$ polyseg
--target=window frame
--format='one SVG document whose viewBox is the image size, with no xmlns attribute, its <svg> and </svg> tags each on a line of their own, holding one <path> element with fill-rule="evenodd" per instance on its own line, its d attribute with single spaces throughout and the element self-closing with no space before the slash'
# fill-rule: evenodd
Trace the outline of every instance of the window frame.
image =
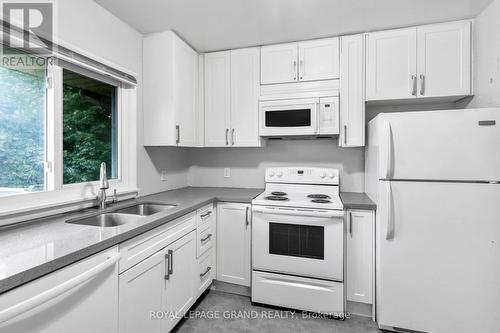
<svg viewBox="0 0 500 333">
<path fill-rule="evenodd" d="M 86 182 L 69 184 L 63 184 L 63 68 L 77 73 L 116 86 L 116 150 L 117 178 L 109 180 L 110 192 L 116 190 L 119 197 L 124 199 L 135 197 L 138 192 L 137 186 L 136 163 L 137 148 L 136 131 L 137 87 L 120 81 L 100 73 L 98 68 L 94 70 L 65 61 L 51 59 L 55 61 L 47 61 L 46 71 L 45 122 L 45 191 L 19 194 L 0 198 L 0 225 L 6 225 L 30 219 L 94 206 L 99 188 L 99 181 Z"/>
</svg>

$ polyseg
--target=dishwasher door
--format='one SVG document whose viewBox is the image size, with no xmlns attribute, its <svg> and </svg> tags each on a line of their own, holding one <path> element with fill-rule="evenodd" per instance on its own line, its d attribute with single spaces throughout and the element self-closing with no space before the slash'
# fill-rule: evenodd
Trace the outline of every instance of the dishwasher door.
<svg viewBox="0 0 500 333">
<path fill-rule="evenodd" d="M 0 295 L 0 333 L 25 333 L 29 332 L 46 333 L 59 333 L 63 332 L 80 333 L 97 332 L 118 333 L 118 261 L 120 257 L 116 247 L 105 251 L 61 269 Z"/>
</svg>

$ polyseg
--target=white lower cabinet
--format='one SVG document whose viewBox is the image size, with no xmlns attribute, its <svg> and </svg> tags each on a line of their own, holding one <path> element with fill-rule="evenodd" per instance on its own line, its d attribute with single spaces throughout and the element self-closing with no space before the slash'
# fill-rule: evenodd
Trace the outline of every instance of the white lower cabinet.
<svg viewBox="0 0 500 333">
<path fill-rule="evenodd" d="M 0 302 L 0 333 L 25 333 L 29 332 L 46 333 L 54 333 L 69 332 L 73 333 L 104 332 L 114 333 L 118 332 L 118 262 L 120 256 L 116 247 L 114 247 L 45 276 L 2 294 Z"/>
<path fill-rule="evenodd" d="M 165 331 L 161 328 L 165 321 L 161 319 L 154 320 L 150 316 L 150 312 L 162 311 L 166 308 L 165 295 L 165 277 L 167 261 L 166 255 L 167 251 L 163 249 L 120 275 L 119 281 L 120 285 L 119 289 L 120 295 L 119 311 L 120 317 L 120 333 L 148 332 L 152 333 Z"/>
<path fill-rule="evenodd" d="M 165 230 L 168 225 L 159 227 L 157 231 L 149 232 L 121 245 L 121 251 L 132 257 L 137 257 L 155 247 L 159 250 L 120 274 L 119 283 L 120 300 L 119 305 L 119 327 L 120 333 L 148 332 L 168 332 L 174 327 L 194 303 L 197 297 L 197 290 L 199 281 L 198 276 L 196 216 L 193 212 L 180 218 L 176 221 L 169 222 L 170 228 Z"/>
<path fill-rule="evenodd" d="M 184 315 L 194 302 L 195 298 L 194 285 L 196 281 L 195 276 L 197 271 L 196 250 L 196 231 L 194 231 L 178 240 L 167 247 L 168 265 L 167 273 L 165 277 L 166 283 L 166 308 L 167 313 L 171 314 L 171 320 L 165 320 L 165 330 L 170 331 Z"/>
<path fill-rule="evenodd" d="M 217 207 L 217 280 L 230 283 L 246 286 L 250 287 L 251 260 L 250 262 L 251 248 L 251 205 L 240 203 L 220 203 Z"/>
<path fill-rule="evenodd" d="M 347 272 L 346 276 L 347 290 L 347 300 L 362 303 L 373 304 L 373 276 L 374 244 L 373 240 L 374 226 L 374 212 L 366 210 L 348 210 L 347 215 Z"/>
</svg>

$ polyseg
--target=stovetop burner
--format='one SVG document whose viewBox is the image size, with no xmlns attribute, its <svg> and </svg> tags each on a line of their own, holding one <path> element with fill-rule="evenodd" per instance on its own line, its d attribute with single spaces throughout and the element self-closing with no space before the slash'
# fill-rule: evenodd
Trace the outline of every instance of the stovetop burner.
<svg viewBox="0 0 500 333">
<path fill-rule="evenodd" d="M 272 194 L 270 195 L 275 196 L 286 196 L 287 194 L 286 192 L 276 191 L 270 193 Z"/>
<path fill-rule="evenodd" d="M 309 198 L 316 199 L 330 199 L 330 196 L 323 194 L 311 194 L 306 196 Z M 314 203 L 314 200 L 313 201 Z"/>
<path fill-rule="evenodd" d="M 326 199 L 314 199 L 312 200 L 311 201 L 311 202 L 316 203 L 331 203 L 331 201 Z"/>
<path fill-rule="evenodd" d="M 266 196 L 265 198 L 266 200 L 279 201 L 288 201 L 289 199 L 287 197 L 278 195 L 272 195 L 270 196 Z"/>
</svg>

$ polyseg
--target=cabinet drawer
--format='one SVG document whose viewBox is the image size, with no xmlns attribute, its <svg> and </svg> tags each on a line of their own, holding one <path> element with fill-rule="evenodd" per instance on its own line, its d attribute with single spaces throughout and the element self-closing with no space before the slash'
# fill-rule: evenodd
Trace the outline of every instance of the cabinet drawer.
<svg viewBox="0 0 500 333">
<path fill-rule="evenodd" d="M 209 249 L 212 248 L 214 242 L 213 239 L 215 236 L 214 224 L 210 223 L 206 223 L 208 224 L 204 224 L 200 227 L 198 227 L 197 234 L 197 257 L 201 256 L 201 255 Z"/>
<path fill-rule="evenodd" d="M 215 218 L 215 212 L 213 204 L 209 204 L 197 210 L 197 223 L 198 229 L 201 225 L 205 225 L 207 223 L 211 223 Z"/>
<path fill-rule="evenodd" d="M 192 212 L 144 234 L 136 237 L 124 243 L 120 244 L 120 248 L 121 258 L 119 268 L 120 273 L 130 268 L 168 245 L 196 228 L 196 216 L 195 212 Z"/>
<path fill-rule="evenodd" d="M 214 264 L 214 251 L 215 250 L 211 249 L 198 259 L 198 265 L 197 276 L 194 278 L 198 281 L 197 286 L 197 296 L 201 295 L 211 284 L 215 276 L 214 267 L 213 262 Z"/>
</svg>

